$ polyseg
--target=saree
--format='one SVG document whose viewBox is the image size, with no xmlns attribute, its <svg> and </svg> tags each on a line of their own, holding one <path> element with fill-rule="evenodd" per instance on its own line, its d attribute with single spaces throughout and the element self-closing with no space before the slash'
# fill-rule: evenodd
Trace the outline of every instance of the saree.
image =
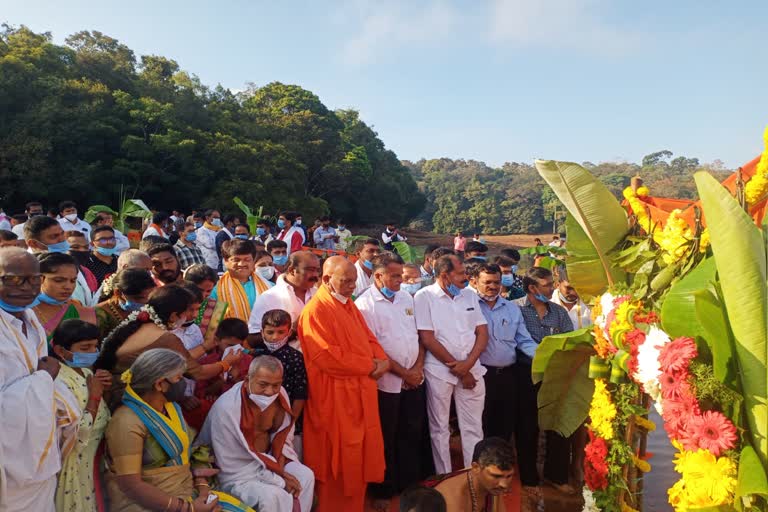
<svg viewBox="0 0 768 512">
<path fill-rule="evenodd" d="M 80 319 L 94 325 L 98 325 L 96 313 L 94 308 L 85 307 L 78 301 L 71 299 L 62 305 L 52 314 L 46 311 L 47 307 L 42 304 L 33 308 L 44 328 L 46 333 L 47 341 L 50 343 L 54 331 L 62 321 L 69 319 Z"/>
<path fill-rule="evenodd" d="M 204 345 L 209 346 L 215 335 L 216 330 L 223 319 L 228 308 L 228 304 L 222 300 L 218 300 L 210 298 L 202 304 L 198 313 L 195 323 L 199 326 L 204 338 Z"/>
<path fill-rule="evenodd" d="M 95 311 L 97 322 L 100 332 L 101 339 L 103 339 L 123 321 L 128 317 L 129 313 L 120 308 L 118 299 L 112 298 L 100 303 L 96 306 Z"/>
<path fill-rule="evenodd" d="M 139 397 L 128 383 L 123 398 L 124 406 L 115 413 L 107 431 L 107 442 L 109 451 L 108 486 L 111 503 L 110 510 L 118 512 L 143 512 L 147 510 L 124 494 L 117 485 L 116 476 L 140 473 L 142 480 L 166 493 L 187 501 L 195 500 L 196 494 L 193 483 L 193 469 L 190 465 L 191 432 L 183 418 L 180 405 L 170 402 L 165 404 L 165 414 L 161 414 Z M 211 493 L 217 496 L 220 507 L 227 512 L 256 512 L 236 498 L 227 494 L 212 490 Z"/>
</svg>

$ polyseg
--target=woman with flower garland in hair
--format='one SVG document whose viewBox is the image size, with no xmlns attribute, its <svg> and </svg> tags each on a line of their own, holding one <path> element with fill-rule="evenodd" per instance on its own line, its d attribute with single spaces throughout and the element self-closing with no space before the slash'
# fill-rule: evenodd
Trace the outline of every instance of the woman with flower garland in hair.
<svg viewBox="0 0 768 512">
<path fill-rule="evenodd" d="M 151 349 L 141 354 L 120 377 L 126 388 L 122 398 L 122 407 L 116 410 L 107 428 L 106 435 L 108 456 L 107 485 L 110 501 L 110 510 L 116 512 L 170 511 L 183 512 L 254 512 L 251 508 L 229 495 L 212 490 L 209 478 L 218 472 L 209 467 L 204 453 L 198 453 L 190 447 L 193 437 L 176 401 L 183 395 L 185 384 L 182 377 L 189 369 L 184 356 L 171 349 Z"/>
<path fill-rule="evenodd" d="M 143 269 L 124 269 L 115 274 L 110 284 L 111 290 L 111 297 L 97 305 L 96 314 L 100 331 L 100 339 L 104 338 L 133 312 L 139 310 L 147 303 L 150 294 L 157 286 L 149 273 Z"/>
<path fill-rule="evenodd" d="M 167 285 L 153 291 L 149 298 L 148 303 L 139 310 L 133 312 L 104 339 L 100 356 L 93 368 L 110 370 L 115 377 L 121 375 L 136 359 L 139 355 L 147 350 L 158 348 L 167 348 L 179 353 L 187 360 L 186 376 L 194 380 L 211 378 L 228 371 L 230 367 L 240 359 L 241 353 L 230 354 L 217 364 L 200 365 L 197 360 L 206 353 L 205 345 L 200 345 L 188 352 L 181 340 L 171 331 L 186 322 L 187 310 L 194 299 L 188 290 L 176 285 Z M 121 386 L 117 383 L 110 395 L 109 403 L 113 411 L 122 395 Z"/>
<path fill-rule="evenodd" d="M 45 330 L 49 342 L 56 327 L 65 319 L 81 319 L 96 326 L 97 322 L 94 308 L 86 307 L 72 297 L 77 284 L 78 266 L 74 258 L 68 254 L 45 252 L 37 255 L 40 262 L 40 272 L 43 277 L 38 298 L 40 302 L 33 309 Z"/>
</svg>

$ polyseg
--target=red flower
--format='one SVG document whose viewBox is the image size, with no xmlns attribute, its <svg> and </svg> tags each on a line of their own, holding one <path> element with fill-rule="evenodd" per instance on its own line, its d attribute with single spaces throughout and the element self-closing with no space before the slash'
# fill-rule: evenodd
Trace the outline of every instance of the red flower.
<svg viewBox="0 0 768 512">
<path fill-rule="evenodd" d="M 666 399 L 680 399 L 685 395 L 693 395 L 690 385 L 688 382 L 689 376 L 688 372 L 685 370 L 680 370 L 676 371 L 664 371 L 659 379 L 661 386 L 662 397 Z"/>
<path fill-rule="evenodd" d="M 635 329 L 625 334 L 625 341 L 629 349 L 630 356 L 627 360 L 627 367 L 629 375 L 632 376 L 638 371 L 638 361 L 637 359 L 639 347 L 644 343 L 646 336 L 645 332 L 639 329 Z"/>
<path fill-rule="evenodd" d="M 607 462 L 608 450 L 608 445 L 605 439 L 598 437 L 590 430 L 588 430 L 590 441 L 585 448 L 584 473 L 586 483 L 591 490 L 601 490 L 607 488 L 608 484 L 608 466 Z"/>
<path fill-rule="evenodd" d="M 651 311 L 647 313 L 636 313 L 633 319 L 635 324 L 649 324 L 658 323 L 660 319 L 656 312 Z"/>
<path fill-rule="evenodd" d="M 688 421 L 685 431 L 686 435 L 682 441 L 685 448 L 691 450 L 698 448 L 702 448 L 708 450 L 718 457 L 725 451 L 734 448 L 737 437 L 736 429 L 732 422 L 720 412 L 716 411 L 706 411 L 701 414 L 694 416 Z"/>
<path fill-rule="evenodd" d="M 671 438 L 681 440 L 686 437 L 687 427 L 690 420 L 695 417 L 700 415 L 700 410 L 697 401 L 688 388 L 678 399 L 667 399 L 663 401 L 663 418 L 665 422 L 664 426 Z"/>
<path fill-rule="evenodd" d="M 692 338 L 686 337 L 680 337 L 662 346 L 660 350 L 659 361 L 662 371 L 680 371 L 687 370 L 691 360 L 695 358 L 698 354 L 695 342 Z"/>
<path fill-rule="evenodd" d="M 141 311 L 137 316 L 137 320 L 142 323 L 146 323 L 150 321 L 150 317 L 149 313 L 145 311 Z"/>
</svg>

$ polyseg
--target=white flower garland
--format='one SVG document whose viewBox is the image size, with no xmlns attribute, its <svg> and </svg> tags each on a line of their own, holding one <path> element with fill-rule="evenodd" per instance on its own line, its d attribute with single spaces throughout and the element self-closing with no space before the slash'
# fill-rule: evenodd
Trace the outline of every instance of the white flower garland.
<svg viewBox="0 0 768 512">
<path fill-rule="evenodd" d="M 585 484 L 583 488 L 583 492 L 584 506 L 581 512 L 600 512 L 600 510 L 596 503 L 592 493 Z"/>
</svg>

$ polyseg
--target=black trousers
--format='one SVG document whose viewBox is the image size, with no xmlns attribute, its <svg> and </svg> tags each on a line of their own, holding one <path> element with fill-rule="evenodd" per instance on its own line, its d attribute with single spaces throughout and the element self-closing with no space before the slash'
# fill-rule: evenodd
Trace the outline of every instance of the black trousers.
<svg viewBox="0 0 768 512">
<path fill-rule="evenodd" d="M 518 415 L 515 422 L 515 434 L 521 482 L 523 486 L 535 486 L 540 484 L 540 480 L 536 465 L 538 454 L 538 438 L 539 434 L 537 394 L 540 384 L 534 386 L 532 382 L 530 365 L 519 362 L 515 365 L 516 380 L 518 388 Z M 545 435 L 546 441 L 546 454 L 543 471 L 545 478 L 557 484 L 567 484 L 570 462 L 570 438 L 566 438 L 553 431 L 547 431 Z"/>
<path fill-rule="evenodd" d="M 515 429 L 515 419 L 518 413 L 518 387 L 514 364 L 503 368 L 486 366 L 487 371 L 484 376 L 486 390 L 483 417 L 483 430 L 485 438 L 494 437 L 499 437 L 509 442 Z"/>
<path fill-rule="evenodd" d="M 384 444 L 386 467 L 384 482 L 369 485 L 371 496 L 375 499 L 388 499 L 425 478 L 425 468 L 423 468 L 423 447 L 426 424 L 426 398 L 425 385 L 413 390 L 403 390 L 399 393 L 378 392 L 379 410 Z"/>
</svg>

